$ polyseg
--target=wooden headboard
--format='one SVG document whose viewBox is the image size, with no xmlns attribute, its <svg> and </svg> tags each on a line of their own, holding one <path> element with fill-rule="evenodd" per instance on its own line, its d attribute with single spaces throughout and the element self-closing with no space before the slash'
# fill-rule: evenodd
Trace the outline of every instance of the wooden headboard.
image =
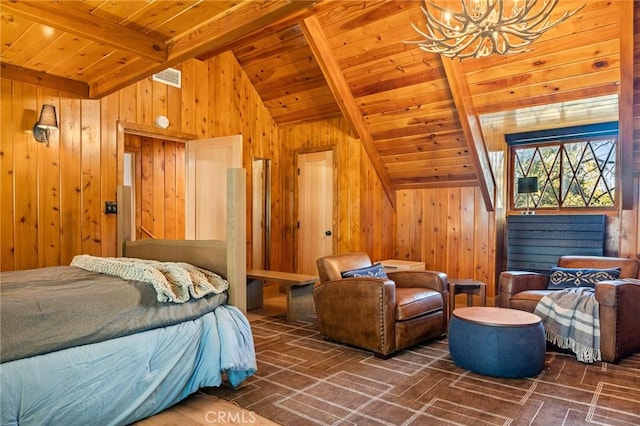
<svg viewBox="0 0 640 426">
<path fill-rule="evenodd" d="M 134 258 L 151 259 L 160 261 L 181 262 L 185 262 L 216 273 L 223 276 L 227 277 L 227 246 L 225 241 L 213 240 L 174 240 L 152 239 L 145 239 L 141 240 L 125 242 L 123 256 Z"/>
<path fill-rule="evenodd" d="M 228 169 L 227 176 L 227 208 L 226 241 L 214 240 L 174 240 L 146 239 L 134 241 L 122 240 L 122 255 L 132 257 L 162 261 L 185 262 L 217 273 L 225 277 L 229 282 L 229 304 L 234 305 L 246 313 L 246 173 L 244 169 Z M 135 235 L 130 228 L 130 220 L 122 220 L 119 212 L 118 235 Z M 126 206 L 125 209 L 119 208 L 123 218 L 129 218 L 131 213 L 126 210 L 127 202 L 118 200 L 118 206 Z M 119 195 L 127 190 L 118 190 Z"/>
</svg>

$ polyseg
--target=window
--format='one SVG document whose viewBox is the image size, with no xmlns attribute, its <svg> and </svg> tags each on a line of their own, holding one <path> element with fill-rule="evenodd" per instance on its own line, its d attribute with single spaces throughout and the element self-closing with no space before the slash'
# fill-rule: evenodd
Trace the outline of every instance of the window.
<svg viewBox="0 0 640 426">
<path fill-rule="evenodd" d="M 511 145 L 512 173 L 512 208 L 523 209 L 527 207 L 558 210 L 570 208 L 610 208 L 615 206 L 617 123 L 605 123 L 600 125 L 581 126 L 542 132 L 521 133 L 507 136 L 507 142 Z M 515 189 L 518 177 L 538 177 L 539 192 L 531 194 L 518 194 Z"/>
</svg>

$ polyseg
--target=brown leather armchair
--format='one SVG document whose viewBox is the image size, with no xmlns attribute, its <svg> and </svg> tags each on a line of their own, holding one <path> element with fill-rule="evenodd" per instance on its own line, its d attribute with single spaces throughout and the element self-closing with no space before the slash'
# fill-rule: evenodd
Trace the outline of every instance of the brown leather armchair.
<svg viewBox="0 0 640 426">
<path fill-rule="evenodd" d="M 333 340 L 373 351 L 376 356 L 386 358 L 392 356 L 396 351 L 445 334 L 448 326 L 448 285 L 446 273 L 414 270 L 388 272 L 388 279 L 380 278 L 342 278 L 341 272 L 373 265 L 366 253 L 351 253 L 323 257 L 317 260 L 320 281 L 314 288 L 313 295 L 321 333 L 326 337 Z"/>
<path fill-rule="evenodd" d="M 621 267 L 620 280 L 603 281 L 595 285 L 595 297 L 599 303 L 600 325 L 600 349 L 604 361 L 615 362 L 624 357 L 640 351 L 640 284 L 623 279 L 640 277 L 640 265 L 637 260 L 625 258 L 588 256 L 561 256 L 558 262 L 558 267 L 577 268 L 595 268 L 599 269 Z M 544 295 L 553 290 L 548 290 L 549 277 L 538 273 L 519 271 L 507 271 L 501 273 L 499 283 L 498 306 L 506 308 L 512 308 L 533 312 L 538 302 Z"/>
</svg>

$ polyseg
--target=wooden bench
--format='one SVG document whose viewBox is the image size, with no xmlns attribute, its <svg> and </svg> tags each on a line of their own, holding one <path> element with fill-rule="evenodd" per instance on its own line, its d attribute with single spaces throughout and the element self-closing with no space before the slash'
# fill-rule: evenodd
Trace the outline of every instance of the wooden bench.
<svg viewBox="0 0 640 426">
<path fill-rule="evenodd" d="M 314 283 L 319 280 L 317 276 L 294 273 L 265 270 L 257 270 L 251 269 L 246 271 L 247 283 L 247 310 L 259 308 L 263 306 L 263 283 L 267 281 L 283 285 L 286 289 L 287 299 L 287 321 L 291 322 L 310 317 L 315 315 L 313 296 L 313 291 Z"/>
</svg>

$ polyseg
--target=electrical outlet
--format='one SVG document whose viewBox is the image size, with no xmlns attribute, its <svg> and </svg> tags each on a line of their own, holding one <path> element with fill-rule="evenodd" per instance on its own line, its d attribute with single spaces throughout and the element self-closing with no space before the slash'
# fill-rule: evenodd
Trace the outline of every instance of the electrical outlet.
<svg viewBox="0 0 640 426">
<path fill-rule="evenodd" d="M 117 203 L 114 201 L 106 201 L 105 204 L 105 214 L 117 214 Z"/>
</svg>

